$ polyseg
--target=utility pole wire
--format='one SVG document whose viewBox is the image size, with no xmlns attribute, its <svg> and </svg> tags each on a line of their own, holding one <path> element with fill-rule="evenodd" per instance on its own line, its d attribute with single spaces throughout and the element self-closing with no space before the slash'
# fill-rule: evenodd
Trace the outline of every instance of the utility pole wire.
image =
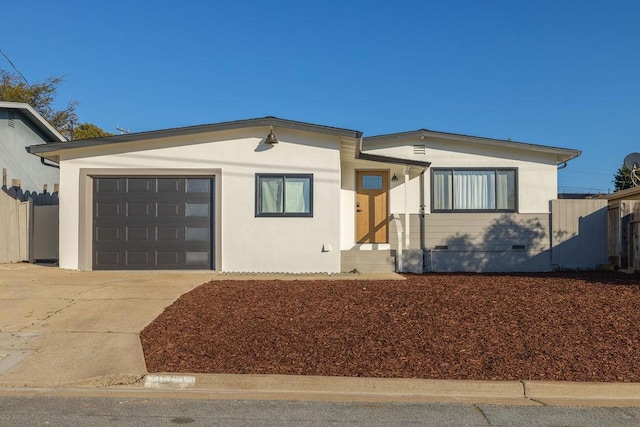
<svg viewBox="0 0 640 427">
<path fill-rule="evenodd" d="M 13 68 L 25 82 L 28 86 L 32 86 L 30 84 L 25 77 L 17 68 L 5 52 L 0 49 L 0 52 L 5 58 Z"/>
</svg>

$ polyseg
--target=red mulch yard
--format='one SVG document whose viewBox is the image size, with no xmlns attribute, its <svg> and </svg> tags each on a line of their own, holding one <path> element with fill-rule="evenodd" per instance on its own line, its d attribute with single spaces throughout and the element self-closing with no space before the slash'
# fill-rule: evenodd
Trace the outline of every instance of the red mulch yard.
<svg viewBox="0 0 640 427">
<path fill-rule="evenodd" d="M 455 274 L 408 275 L 405 281 L 211 281 L 182 296 L 141 332 L 141 339 L 149 372 L 233 373 L 502 380 L 546 380 L 640 382 L 640 281 L 637 276 L 603 272 L 523 275 Z"/>
</svg>

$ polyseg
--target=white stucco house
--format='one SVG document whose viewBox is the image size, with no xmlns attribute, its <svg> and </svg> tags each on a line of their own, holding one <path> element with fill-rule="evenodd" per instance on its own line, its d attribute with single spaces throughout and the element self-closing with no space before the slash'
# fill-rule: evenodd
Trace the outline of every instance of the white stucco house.
<svg viewBox="0 0 640 427">
<path fill-rule="evenodd" d="M 11 186 L 12 180 L 19 180 L 23 190 L 41 192 L 46 184 L 49 192 L 53 191 L 54 185 L 59 182 L 59 171 L 56 165 L 52 165 L 42 159 L 29 154 L 25 148 L 31 145 L 49 143 L 59 143 L 67 140 L 37 112 L 30 105 L 23 103 L 0 101 L 0 166 L 6 173 L 7 181 L 6 185 Z"/>
<path fill-rule="evenodd" d="M 97 139 L 29 146 L 29 152 L 60 165 L 60 267 L 71 269 L 211 269 L 226 272 L 317 272 L 336 273 L 348 271 L 542 271 L 551 269 L 549 229 L 550 200 L 557 197 L 557 166 L 581 154 L 576 150 L 423 130 L 368 137 L 358 131 L 270 117 L 106 137 Z"/>
</svg>

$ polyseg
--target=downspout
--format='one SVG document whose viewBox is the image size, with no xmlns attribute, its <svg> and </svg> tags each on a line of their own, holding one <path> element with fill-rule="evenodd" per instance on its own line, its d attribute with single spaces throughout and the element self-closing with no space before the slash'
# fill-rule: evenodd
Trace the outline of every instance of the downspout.
<svg viewBox="0 0 640 427">
<path fill-rule="evenodd" d="M 557 165 L 557 170 L 559 170 L 563 169 L 567 167 L 567 163 L 566 161 L 564 162 L 560 163 L 562 164 Z"/>
</svg>

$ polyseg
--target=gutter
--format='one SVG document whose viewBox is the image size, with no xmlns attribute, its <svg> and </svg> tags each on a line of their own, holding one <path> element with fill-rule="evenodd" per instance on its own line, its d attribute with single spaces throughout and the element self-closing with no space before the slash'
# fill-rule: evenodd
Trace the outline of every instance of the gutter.
<svg viewBox="0 0 640 427">
<path fill-rule="evenodd" d="M 57 164 L 51 164 L 46 162 L 44 157 L 41 157 L 41 163 L 46 166 L 59 169 L 61 167 Z"/>
</svg>

